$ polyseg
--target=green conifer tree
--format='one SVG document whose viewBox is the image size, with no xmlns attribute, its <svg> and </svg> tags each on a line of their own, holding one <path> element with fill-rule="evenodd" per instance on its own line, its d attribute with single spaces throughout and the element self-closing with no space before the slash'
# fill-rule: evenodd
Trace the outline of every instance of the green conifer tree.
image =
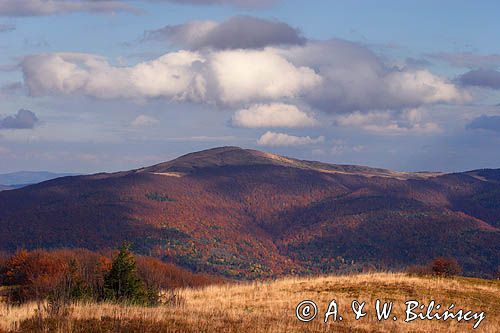
<svg viewBox="0 0 500 333">
<path fill-rule="evenodd" d="M 129 249 L 129 245 L 123 244 L 117 256 L 115 257 L 110 271 L 106 274 L 104 282 L 104 299 L 109 300 L 123 302 L 129 302 L 135 304 L 151 304 L 151 292 L 148 291 L 143 282 L 137 274 L 135 258 Z"/>
</svg>

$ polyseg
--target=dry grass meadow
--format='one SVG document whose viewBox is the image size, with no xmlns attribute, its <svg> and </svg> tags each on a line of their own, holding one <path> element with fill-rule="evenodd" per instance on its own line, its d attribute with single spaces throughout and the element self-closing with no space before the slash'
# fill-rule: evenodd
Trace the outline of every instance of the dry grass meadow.
<svg viewBox="0 0 500 333">
<path fill-rule="evenodd" d="M 112 304 L 74 304 L 69 307 L 55 310 L 45 304 L 27 304 L 20 307 L 11 307 L 0 303 L 0 332 L 195 332 L 337 332 L 500 332 L 500 281 L 458 278 L 417 277 L 396 273 L 372 273 L 348 276 L 330 276 L 310 278 L 286 278 L 274 281 L 211 286 L 200 289 L 178 289 L 165 305 L 154 307 L 130 307 Z M 405 300 L 417 300 L 426 304 L 432 299 L 446 307 L 453 302 L 457 308 L 486 312 L 486 318 L 476 330 L 472 329 L 474 322 L 438 321 L 417 321 L 404 323 Z M 318 304 L 319 314 L 314 321 L 307 323 L 299 322 L 295 316 L 295 308 L 299 302 L 306 299 L 313 300 Z M 376 299 L 395 302 L 393 313 L 399 319 L 379 322 L 375 316 L 374 304 Z M 337 300 L 343 320 L 324 324 L 322 317 L 331 299 Z M 367 317 L 354 321 L 350 305 L 354 299 L 366 302 Z"/>
</svg>

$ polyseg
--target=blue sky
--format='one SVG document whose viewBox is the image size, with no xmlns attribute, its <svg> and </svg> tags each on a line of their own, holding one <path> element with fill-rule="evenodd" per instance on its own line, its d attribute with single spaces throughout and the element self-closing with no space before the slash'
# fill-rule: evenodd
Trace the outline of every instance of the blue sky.
<svg viewBox="0 0 500 333">
<path fill-rule="evenodd" d="M 91 172 L 124 170 L 160 162 L 194 150 L 226 145 L 243 146 L 306 159 L 346 164 L 360 164 L 402 170 L 432 170 L 453 171 L 500 166 L 500 46 L 497 42 L 500 25 L 497 17 L 500 7 L 497 1 L 304 1 L 202 0 L 196 1 L 54 0 L 49 4 L 42 0 L 7 0 L 0 7 L 0 117 L 0 171 L 41 170 L 72 172 Z"/>
</svg>

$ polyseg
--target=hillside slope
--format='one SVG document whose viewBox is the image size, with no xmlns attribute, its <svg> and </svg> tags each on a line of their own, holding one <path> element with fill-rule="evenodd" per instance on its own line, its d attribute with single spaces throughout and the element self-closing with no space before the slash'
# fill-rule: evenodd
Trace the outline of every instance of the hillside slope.
<svg viewBox="0 0 500 333">
<path fill-rule="evenodd" d="M 484 276 L 494 274 L 500 263 L 500 170 L 483 170 L 454 174 L 402 173 L 365 167 L 335 165 L 297 160 L 266 153 L 233 147 L 225 147 L 186 155 L 175 160 L 150 167 L 124 172 L 60 178 L 21 189 L 0 193 L 0 250 L 14 250 L 21 247 L 32 248 L 83 247 L 91 249 L 115 248 L 125 240 L 132 241 L 135 251 L 156 256 L 196 271 L 212 272 L 238 278 L 253 278 L 285 274 L 359 270 L 368 266 L 380 268 L 399 268 L 412 264 L 423 264 L 437 256 L 456 257 L 464 268 L 465 273 Z"/>
<path fill-rule="evenodd" d="M 229 333 L 260 332 L 276 333 L 281 332 L 474 332 L 497 333 L 499 325 L 498 306 L 500 302 L 500 282 L 464 278 L 448 279 L 425 277 L 416 277 L 400 274 L 377 273 L 345 276 L 330 276 L 307 278 L 288 278 L 265 282 L 211 286 L 200 289 L 183 289 L 174 291 L 180 306 L 140 307 L 127 307 L 114 304 L 77 304 L 71 306 L 67 316 L 49 319 L 45 313 L 37 314 L 37 304 L 29 304 L 19 308 L 6 308 L 0 302 L 0 332 L 16 328 L 15 332 L 43 332 L 59 330 L 70 333 L 77 332 L 115 332 L 119 331 L 148 333 L 169 332 L 225 332 Z M 443 308 L 431 311 L 442 314 L 451 304 L 455 304 L 455 311 L 462 309 L 478 314 L 484 312 L 485 317 L 474 331 L 477 320 L 461 321 L 450 319 L 446 321 L 428 320 L 416 320 L 406 323 L 405 301 L 414 300 L 427 306 L 432 299 Z M 315 319 L 309 322 L 299 322 L 295 315 L 297 305 L 304 300 L 313 300 L 319 309 Z M 383 302 L 393 302 L 393 309 L 388 320 L 377 321 L 375 303 L 378 298 Z M 330 315 L 328 324 L 324 324 L 324 316 L 330 303 L 334 298 L 337 302 L 339 315 L 344 319 L 334 322 Z M 350 305 L 352 301 L 367 302 L 363 309 L 368 314 L 356 321 Z"/>
</svg>

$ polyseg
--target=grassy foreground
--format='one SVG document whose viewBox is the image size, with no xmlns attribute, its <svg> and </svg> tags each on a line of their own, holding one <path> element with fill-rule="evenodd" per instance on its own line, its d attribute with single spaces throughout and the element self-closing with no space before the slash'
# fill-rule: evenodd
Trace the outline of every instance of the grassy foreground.
<svg viewBox="0 0 500 333">
<path fill-rule="evenodd" d="M 183 289 L 175 291 L 175 296 L 168 304 L 150 308 L 121 306 L 113 304 L 75 304 L 66 309 L 52 309 L 32 303 L 17 307 L 0 304 L 0 332 L 215 332 L 412 332 L 500 332 L 500 281 L 489 281 L 477 279 L 455 278 L 416 277 L 395 273 L 374 273 L 356 275 L 307 278 L 286 278 L 275 281 L 211 286 L 200 289 Z M 404 323 L 407 300 L 416 300 L 426 305 L 433 299 L 447 309 L 452 302 L 457 308 L 477 312 L 485 311 L 486 317 L 477 329 L 473 330 L 474 320 L 459 323 L 455 320 L 442 321 L 416 320 L 410 323 Z M 299 302 L 306 299 L 314 301 L 318 306 L 319 312 L 316 319 L 307 323 L 299 322 L 295 315 L 295 308 Z M 375 299 L 383 301 L 395 301 L 390 320 L 378 321 L 375 314 Z M 334 298 L 339 305 L 338 311 L 344 320 L 324 324 L 323 319 L 328 305 Z M 365 308 L 367 315 L 359 320 L 354 320 L 350 303 L 355 299 L 368 302 Z M 399 320 L 391 320 L 394 314 Z"/>
</svg>

